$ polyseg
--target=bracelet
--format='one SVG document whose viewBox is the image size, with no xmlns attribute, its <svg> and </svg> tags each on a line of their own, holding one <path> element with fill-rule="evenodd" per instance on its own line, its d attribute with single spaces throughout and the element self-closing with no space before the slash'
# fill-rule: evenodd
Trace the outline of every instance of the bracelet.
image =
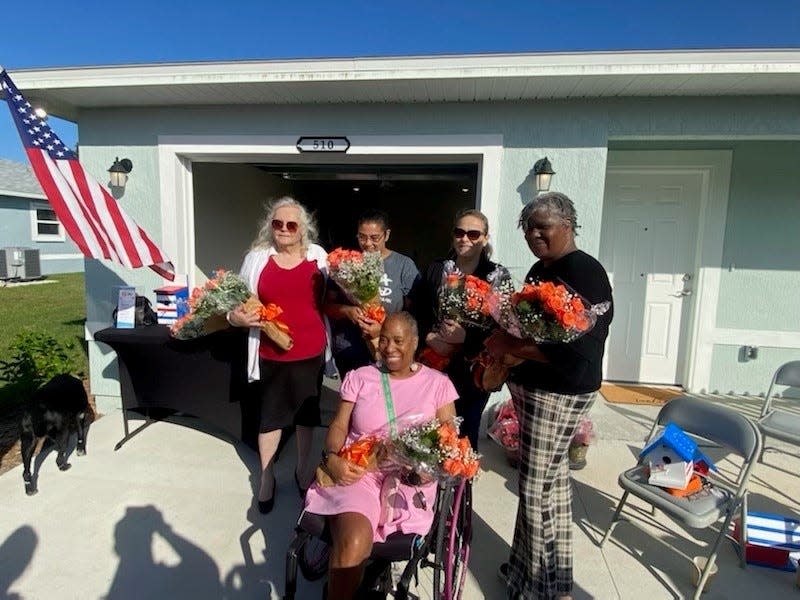
<svg viewBox="0 0 800 600">
<path fill-rule="evenodd" d="M 327 466 L 327 462 L 330 455 L 335 454 L 337 452 L 324 448 L 321 453 L 321 463 L 322 465 Z"/>
</svg>

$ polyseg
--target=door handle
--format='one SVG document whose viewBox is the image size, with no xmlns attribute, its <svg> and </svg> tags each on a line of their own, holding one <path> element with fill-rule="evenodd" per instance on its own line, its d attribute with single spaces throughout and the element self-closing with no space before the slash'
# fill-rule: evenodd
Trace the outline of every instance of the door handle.
<svg viewBox="0 0 800 600">
<path fill-rule="evenodd" d="M 691 290 L 682 290 L 672 295 L 675 297 L 685 297 L 693 295 Z"/>
</svg>

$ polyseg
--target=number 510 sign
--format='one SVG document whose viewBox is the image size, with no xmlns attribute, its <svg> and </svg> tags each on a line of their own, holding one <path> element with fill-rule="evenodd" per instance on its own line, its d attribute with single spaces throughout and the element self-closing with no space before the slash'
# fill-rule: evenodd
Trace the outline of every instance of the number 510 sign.
<svg viewBox="0 0 800 600">
<path fill-rule="evenodd" d="M 346 152 L 350 146 L 349 140 L 345 137 L 314 137 L 308 136 L 299 138 L 296 145 L 299 152 Z"/>
</svg>

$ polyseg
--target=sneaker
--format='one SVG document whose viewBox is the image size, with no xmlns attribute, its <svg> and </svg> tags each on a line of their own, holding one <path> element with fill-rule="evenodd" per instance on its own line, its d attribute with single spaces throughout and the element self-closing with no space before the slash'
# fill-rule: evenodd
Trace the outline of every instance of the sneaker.
<svg viewBox="0 0 800 600">
<path fill-rule="evenodd" d="M 497 573 L 498 577 L 503 583 L 503 584 L 507 586 L 509 582 L 509 563 L 504 561 L 499 567 Z"/>
</svg>

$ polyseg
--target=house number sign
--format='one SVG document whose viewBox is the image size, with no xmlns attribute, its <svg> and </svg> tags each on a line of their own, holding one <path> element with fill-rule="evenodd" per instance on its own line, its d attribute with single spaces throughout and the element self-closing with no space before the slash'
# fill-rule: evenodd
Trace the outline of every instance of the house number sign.
<svg viewBox="0 0 800 600">
<path fill-rule="evenodd" d="M 319 137 L 305 136 L 299 138 L 296 145 L 299 152 L 346 152 L 350 146 L 349 140 L 345 137 Z"/>
</svg>

